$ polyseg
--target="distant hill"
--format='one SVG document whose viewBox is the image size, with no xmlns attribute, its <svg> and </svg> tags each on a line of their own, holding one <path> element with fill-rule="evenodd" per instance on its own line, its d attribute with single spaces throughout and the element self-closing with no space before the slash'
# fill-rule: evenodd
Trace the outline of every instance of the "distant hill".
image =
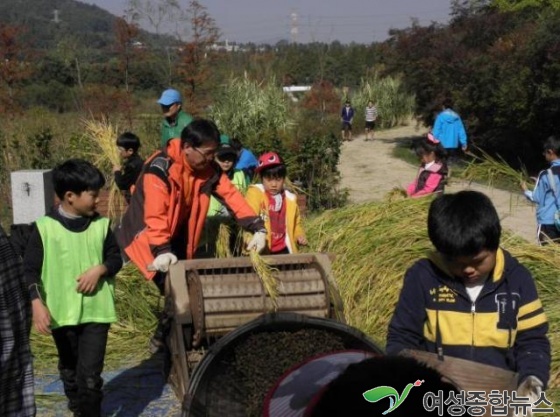
<svg viewBox="0 0 560 417">
<path fill-rule="evenodd" d="M 26 39 L 36 48 L 43 49 L 54 47 L 62 39 L 70 37 L 86 47 L 96 49 L 104 49 L 114 42 L 113 29 L 114 22 L 117 17 L 109 12 L 97 6 L 83 3 L 75 0 L 0 0 L 0 25 L 5 24 L 24 25 L 27 29 Z M 156 38 L 158 36 L 141 31 L 142 37 Z"/>
</svg>

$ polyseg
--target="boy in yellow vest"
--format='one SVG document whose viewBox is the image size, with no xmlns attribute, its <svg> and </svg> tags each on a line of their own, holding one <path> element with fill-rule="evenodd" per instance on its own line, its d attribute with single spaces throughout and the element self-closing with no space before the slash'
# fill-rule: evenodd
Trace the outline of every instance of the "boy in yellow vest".
<svg viewBox="0 0 560 417">
<path fill-rule="evenodd" d="M 296 195 L 284 188 L 287 171 L 285 164 L 276 152 L 267 152 L 259 157 L 256 172 L 260 177 L 263 183 L 250 185 L 246 194 L 246 200 L 253 210 L 264 220 L 267 233 L 267 249 L 270 254 L 289 254 L 298 252 L 297 245 L 307 245 L 307 240 L 301 224 L 301 219 Z"/>
<path fill-rule="evenodd" d="M 97 417 L 101 416 L 102 389 L 102 375 L 109 325 L 116 321 L 114 297 L 114 277 L 123 265 L 118 245 L 111 231 L 109 219 L 100 216 L 96 211 L 99 198 L 99 191 L 105 183 L 102 173 L 89 162 L 79 159 L 72 159 L 64 162 L 53 170 L 54 189 L 61 203 L 46 216 L 39 218 L 29 240 L 24 259 L 24 273 L 32 301 L 33 323 L 39 333 L 52 335 L 58 351 L 60 375 L 68 401 L 68 408 L 78 417 Z"/>
</svg>

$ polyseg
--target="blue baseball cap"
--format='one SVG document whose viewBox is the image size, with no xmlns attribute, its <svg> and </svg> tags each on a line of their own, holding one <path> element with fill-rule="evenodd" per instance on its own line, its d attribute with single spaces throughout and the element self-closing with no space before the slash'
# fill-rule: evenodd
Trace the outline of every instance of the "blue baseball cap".
<svg viewBox="0 0 560 417">
<path fill-rule="evenodd" d="M 182 103 L 182 100 L 181 95 L 177 90 L 173 89 L 168 89 L 164 91 L 163 92 L 161 96 L 157 102 L 162 105 L 168 106 L 173 104 L 176 103 Z"/>
</svg>

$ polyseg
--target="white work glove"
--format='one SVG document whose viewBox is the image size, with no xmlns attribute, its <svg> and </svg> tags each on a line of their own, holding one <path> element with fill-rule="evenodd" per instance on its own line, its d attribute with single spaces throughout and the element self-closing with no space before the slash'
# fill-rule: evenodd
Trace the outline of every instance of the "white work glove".
<svg viewBox="0 0 560 417">
<path fill-rule="evenodd" d="M 259 254 L 266 246 L 266 232 L 264 231 L 259 231 L 255 233 L 254 234 L 252 238 L 248 244 L 247 247 L 248 250 L 256 250 Z"/>
<path fill-rule="evenodd" d="M 162 272 L 166 272 L 169 270 L 169 266 L 178 262 L 178 258 L 172 253 L 165 253 L 157 256 L 154 260 L 152 264 L 153 268 L 158 271 Z"/>
<path fill-rule="evenodd" d="M 517 387 L 517 393 L 519 397 L 528 397 L 530 403 L 536 402 L 540 396 L 541 392 L 543 388 L 543 384 L 541 380 L 534 376 L 529 376 Z"/>
</svg>

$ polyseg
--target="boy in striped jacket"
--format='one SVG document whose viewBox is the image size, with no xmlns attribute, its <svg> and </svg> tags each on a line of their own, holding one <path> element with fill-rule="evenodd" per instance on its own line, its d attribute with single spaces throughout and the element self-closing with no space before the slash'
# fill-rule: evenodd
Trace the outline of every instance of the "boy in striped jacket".
<svg viewBox="0 0 560 417">
<path fill-rule="evenodd" d="M 373 142 L 374 136 L 374 130 L 376 121 L 378 114 L 377 108 L 371 99 L 365 109 L 365 141 L 370 140 L 370 132 L 371 134 L 371 139 Z"/>
</svg>

